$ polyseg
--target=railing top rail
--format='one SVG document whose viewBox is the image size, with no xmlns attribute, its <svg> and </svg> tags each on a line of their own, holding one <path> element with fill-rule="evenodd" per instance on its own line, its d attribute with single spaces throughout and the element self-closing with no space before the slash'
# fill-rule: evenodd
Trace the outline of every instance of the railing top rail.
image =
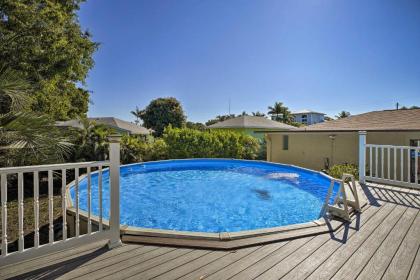
<svg viewBox="0 0 420 280">
<path fill-rule="evenodd" d="M 373 144 L 366 144 L 366 147 L 376 147 L 397 148 L 410 149 L 414 149 L 419 150 L 420 148 L 420 147 L 412 146 L 405 146 L 389 145 Z"/>
<path fill-rule="evenodd" d="M 109 166 L 111 162 L 107 161 L 94 161 L 90 162 L 68 163 L 56 164 L 44 165 L 30 166 L 12 167 L 0 168 L 0 174 L 7 174 L 20 173 L 20 172 L 24 173 L 38 171 L 59 170 L 64 169 L 83 168 L 90 167 Z"/>
</svg>

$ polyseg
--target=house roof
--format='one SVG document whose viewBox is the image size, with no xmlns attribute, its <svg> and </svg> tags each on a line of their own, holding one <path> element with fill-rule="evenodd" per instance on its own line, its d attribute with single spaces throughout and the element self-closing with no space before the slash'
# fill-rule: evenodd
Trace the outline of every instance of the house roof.
<svg viewBox="0 0 420 280">
<path fill-rule="evenodd" d="M 122 120 L 114 117 L 96 117 L 94 118 L 87 118 L 91 121 L 95 121 L 97 124 L 101 124 L 125 131 L 129 132 L 131 134 L 146 134 L 144 135 L 150 134 L 150 130 L 146 128 L 127 121 Z"/>
<path fill-rule="evenodd" d="M 111 117 L 98 117 L 94 118 L 88 118 L 89 121 L 93 121 L 98 124 L 100 124 L 120 130 L 127 132 L 131 134 L 137 134 L 137 135 L 141 134 L 145 135 L 150 134 L 150 130 L 144 127 L 117 118 Z M 83 124 L 78 120 L 70 120 L 68 121 L 64 121 L 56 122 L 56 126 L 63 127 L 70 127 L 79 128 L 79 129 L 83 128 Z"/>
<path fill-rule="evenodd" d="M 233 118 L 213 124 L 207 127 L 212 128 L 244 128 L 263 129 L 267 129 L 288 130 L 295 129 L 295 127 L 279 122 L 268 119 L 264 117 L 252 116 L 238 116 L 240 117 Z"/>
<path fill-rule="evenodd" d="M 291 113 L 292 115 L 303 114 L 318 114 L 325 115 L 325 113 L 318 112 L 307 109 L 303 109 L 305 110 L 296 111 Z"/>
<path fill-rule="evenodd" d="M 353 115 L 346 118 L 324 122 L 300 128 L 296 131 L 361 131 L 392 131 L 413 130 L 420 131 L 420 109 L 408 109 L 404 110 L 389 110 L 369 112 L 357 115 Z"/>
<path fill-rule="evenodd" d="M 81 121 L 76 119 L 75 120 L 61 121 L 57 121 L 55 124 L 55 126 L 60 127 L 71 127 L 81 129 L 83 128 L 83 125 Z"/>
</svg>

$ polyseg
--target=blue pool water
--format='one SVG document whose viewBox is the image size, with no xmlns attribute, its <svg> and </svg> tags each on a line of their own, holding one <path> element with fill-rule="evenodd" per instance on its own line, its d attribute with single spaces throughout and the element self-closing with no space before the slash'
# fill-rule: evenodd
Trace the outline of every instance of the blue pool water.
<svg viewBox="0 0 420 280">
<path fill-rule="evenodd" d="M 194 159 L 190 160 L 176 160 L 136 164 L 121 167 L 121 224 L 140 227 L 187 231 L 212 232 L 238 231 L 280 226 L 307 222 L 318 219 L 330 182 L 328 178 L 318 173 L 290 166 L 253 161 L 209 159 Z M 109 173 L 105 171 L 103 177 L 103 218 L 109 219 Z M 92 213 L 98 216 L 98 174 L 92 174 Z M 79 202 L 81 210 L 87 210 L 87 180 L 80 181 L 79 192 Z M 71 197 L 75 202 L 75 190 L 71 188 Z"/>
</svg>

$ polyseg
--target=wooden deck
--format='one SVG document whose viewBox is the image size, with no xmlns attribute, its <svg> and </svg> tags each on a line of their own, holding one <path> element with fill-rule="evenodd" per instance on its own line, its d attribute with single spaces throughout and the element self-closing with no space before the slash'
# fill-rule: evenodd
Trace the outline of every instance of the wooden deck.
<svg viewBox="0 0 420 280">
<path fill-rule="evenodd" d="M 20 264 L 0 269 L 0 279 L 99 279 L 273 279 L 420 279 L 420 191 L 410 190 L 374 184 L 369 184 L 364 190 L 370 204 L 365 208 L 361 216 L 356 216 L 353 221 L 333 234 L 325 234 L 246 248 L 233 251 L 219 251 L 127 244 L 113 250 L 107 250 L 103 243 L 90 244 L 83 247 L 54 254 Z"/>
</svg>

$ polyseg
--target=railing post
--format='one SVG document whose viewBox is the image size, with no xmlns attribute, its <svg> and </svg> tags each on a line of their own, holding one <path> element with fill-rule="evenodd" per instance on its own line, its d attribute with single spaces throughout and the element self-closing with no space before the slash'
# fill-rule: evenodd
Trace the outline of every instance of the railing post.
<svg viewBox="0 0 420 280">
<path fill-rule="evenodd" d="M 108 248 L 113 248 L 121 245 L 120 234 L 120 192 L 119 194 L 120 186 L 120 143 L 121 135 L 111 135 L 108 137 L 109 143 L 109 156 L 110 164 L 109 168 L 110 180 L 110 220 L 109 218 L 110 226 L 110 240 L 108 244 Z"/>
<path fill-rule="evenodd" d="M 366 169 L 366 131 L 359 131 L 359 166 L 358 164 L 359 170 L 359 182 L 361 183 L 365 183 Z"/>
</svg>

